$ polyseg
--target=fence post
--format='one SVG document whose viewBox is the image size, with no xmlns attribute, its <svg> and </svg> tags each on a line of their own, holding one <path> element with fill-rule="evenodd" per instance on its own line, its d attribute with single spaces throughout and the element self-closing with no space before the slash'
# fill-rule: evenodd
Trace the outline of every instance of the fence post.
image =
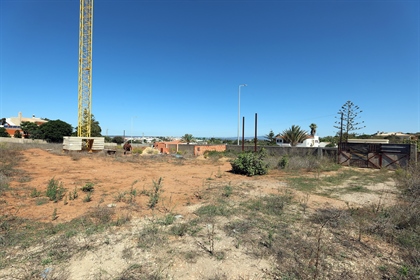
<svg viewBox="0 0 420 280">
<path fill-rule="evenodd" d="M 317 155 L 318 153 L 318 158 L 322 160 L 323 158 L 323 148 L 322 147 L 318 147 L 317 152 L 318 152 Z"/>
<path fill-rule="evenodd" d="M 417 145 L 415 144 L 411 144 L 410 147 L 410 162 L 415 163 L 413 164 L 417 164 Z"/>
</svg>

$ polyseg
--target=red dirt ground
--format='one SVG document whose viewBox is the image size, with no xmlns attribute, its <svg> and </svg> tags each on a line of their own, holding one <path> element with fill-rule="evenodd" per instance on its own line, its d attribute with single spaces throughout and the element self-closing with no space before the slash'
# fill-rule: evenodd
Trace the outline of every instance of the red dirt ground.
<svg viewBox="0 0 420 280">
<path fill-rule="evenodd" d="M 118 194 L 129 191 L 132 186 L 137 190 L 136 203 L 140 207 L 136 207 L 137 215 L 141 217 L 150 213 L 148 205 L 149 196 L 139 194 L 143 191 L 152 191 L 153 181 L 157 182 L 161 177 L 163 191 L 157 210 L 165 208 L 180 214 L 185 214 L 185 206 L 201 202 L 198 194 L 210 185 L 229 184 L 236 186 L 250 184 L 259 186 L 262 192 L 269 192 L 278 191 L 282 172 L 275 170 L 263 177 L 248 177 L 230 173 L 231 165 L 225 158 L 215 161 L 202 158 L 186 159 L 180 159 L 170 156 L 159 156 L 152 159 L 148 156 L 121 155 L 113 156 L 106 156 L 95 154 L 56 154 L 40 149 L 22 150 L 23 156 L 17 169 L 24 170 L 23 175 L 17 175 L 11 183 L 11 191 L 6 192 L 3 197 L 6 201 L 5 214 L 11 214 L 43 222 L 50 222 L 54 209 L 57 209 L 58 218 L 53 222 L 57 223 L 69 221 L 86 213 L 90 209 L 99 205 L 116 204 L 116 209 L 123 209 L 129 205 L 124 202 L 115 202 Z M 68 200 L 66 205 L 63 200 L 56 203 L 49 201 L 45 203 L 45 194 L 49 181 L 53 178 L 59 181 L 68 192 L 76 188 L 79 197 L 75 200 Z M 94 183 L 94 191 L 90 202 L 83 201 L 86 196 L 80 189 L 88 182 Z M 34 188 L 41 192 L 42 197 L 33 198 L 30 194 Z"/>
<path fill-rule="evenodd" d="M 115 204 L 117 212 L 128 207 L 128 203 L 116 201 L 117 195 L 128 191 L 133 187 L 138 192 L 135 198 L 136 206 L 136 216 L 140 217 L 151 213 L 148 205 L 149 197 L 140 193 L 146 191 L 151 192 L 154 180 L 156 183 L 161 177 L 163 190 L 157 210 L 170 210 L 174 213 L 186 214 L 190 211 L 185 207 L 202 202 L 199 194 L 211 186 L 253 187 L 252 192 L 269 193 L 277 192 L 285 188 L 284 173 L 279 170 L 270 170 L 269 175 L 249 177 L 230 173 L 231 165 L 227 159 L 214 160 L 201 158 L 179 159 L 172 156 L 144 156 L 126 155 L 106 156 L 102 154 L 88 154 L 84 153 L 66 154 L 59 154 L 40 149 L 23 150 L 21 162 L 17 168 L 24 171 L 23 175 L 19 173 L 10 184 L 11 188 L 2 198 L 6 203 L 2 213 L 23 217 L 43 222 L 51 222 L 52 214 L 56 208 L 58 218 L 53 222 L 58 223 L 69 221 L 84 214 L 91 209 L 100 205 L 106 205 Z M 49 182 L 53 178 L 61 183 L 68 193 L 76 188 L 79 197 L 75 200 L 68 200 L 66 205 L 63 200 L 56 203 L 52 201 L 46 201 L 45 193 Z M 327 203 L 340 207 L 346 206 L 343 201 L 312 194 L 308 203 L 316 208 Z M 81 187 L 90 182 L 94 184 L 94 191 L 90 202 L 83 201 L 87 194 L 81 191 Z M 41 192 L 41 197 L 32 198 L 30 194 L 34 188 Z M 128 200 L 128 193 L 124 196 Z"/>
</svg>

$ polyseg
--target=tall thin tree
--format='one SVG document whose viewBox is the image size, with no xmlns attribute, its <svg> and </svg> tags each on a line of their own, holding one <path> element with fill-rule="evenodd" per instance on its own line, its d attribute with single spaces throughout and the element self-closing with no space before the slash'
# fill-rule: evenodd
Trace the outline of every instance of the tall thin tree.
<svg viewBox="0 0 420 280">
<path fill-rule="evenodd" d="M 311 130 L 310 132 L 311 136 L 315 136 L 316 134 L 317 125 L 315 123 L 311 123 L 309 127 Z"/>
<path fill-rule="evenodd" d="M 349 133 L 353 131 L 359 130 L 365 128 L 364 121 L 361 121 L 359 114 L 363 112 L 360 108 L 351 101 L 347 101 L 341 108 L 338 113 L 340 115 L 340 119 L 336 123 L 335 128 L 339 129 L 340 133 L 340 142 L 345 141 L 343 142 L 348 142 Z"/>
</svg>

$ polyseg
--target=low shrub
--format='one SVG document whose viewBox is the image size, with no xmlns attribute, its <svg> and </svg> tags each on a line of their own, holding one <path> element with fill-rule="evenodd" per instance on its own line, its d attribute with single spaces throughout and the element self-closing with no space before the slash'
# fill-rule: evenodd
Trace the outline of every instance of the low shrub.
<svg viewBox="0 0 420 280">
<path fill-rule="evenodd" d="M 205 158 L 216 159 L 216 160 L 221 158 L 224 157 L 224 152 L 214 151 L 213 151 L 207 150 L 209 151 L 205 151 L 203 155 L 204 157 Z"/>
<path fill-rule="evenodd" d="M 166 226 L 169 225 L 173 224 L 176 219 L 174 214 L 170 213 L 171 214 L 168 214 L 161 220 L 160 221 L 161 224 Z"/>
<path fill-rule="evenodd" d="M 171 234 L 182 237 L 183 236 L 187 233 L 188 233 L 188 224 L 183 223 L 181 224 L 177 224 L 172 226 L 170 229 Z"/>
<path fill-rule="evenodd" d="M 288 166 L 288 160 L 289 160 L 287 155 L 286 155 L 282 156 L 282 157 L 279 162 L 278 165 L 279 168 L 284 169 Z"/>
<path fill-rule="evenodd" d="M 149 200 L 148 205 L 151 209 L 155 208 L 158 203 L 160 195 L 160 194 L 162 191 L 162 178 L 159 178 L 159 179 L 156 183 L 153 179 L 153 186 L 152 190 L 149 194 Z"/>
<path fill-rule="evenodd" d="M 52 178 L 48 183 L 46 194 L 47 197 L 52 201 L 56 202 L 62 199 L 65 193 L 65 190 L 61 181 L 60 183 L 59 181 Z"/>
<path fill-rule="evenodd" d="M 342 167 L 335 162 L 334 158 L 326 157 L 321 158 L 314 156 L 310 155 L 306 156 L 299 156 L 297 155 L 293 156 L 285 155 L 278 161 L 277 166 L 278 168 L 287 170 L 288 171 L 298 171 L 302 170 L 311 171 L 336 171 Z"/>
<path fill-rule="evenodd" d="M 418 165 L 413 164 L 404 169 L 401 169 L 397 170 L 396 175 L 396 179 L 397 185 L 402 191 L 406 198 L 417 199 L 420 197 L 420 169 Z"/>
<path fill-rule="evenodd" d="M 135 154 L 142 154 L 144 150 L 144 148 L 133 148 L 132 153 Z"/>
<path fill-rule="evenodd" d="M 88 192 L 83 200 L 83 202 L 88 202 L 92 201 L 92 196 L 90 195 L 93 195 L 89 192 Z"/>
<path fill-rule="evenodd" d="M 245 175 L 250 176 L 259 175 L 263 175 L 267 174 L 268 170 L 268 165 L 264 161 L 265 156 L 266 158 L 266 153 L 265 149 L 261 149 L 260 151 L 255 153 L 251 152 L 245 152 L 240 154 L 235 160 L 231 161 L 232 171 L 233 173 Z"/>
<path fill-rule="evenodd" d="M 90 182 L 87 183 L 80 189 L 84 192 L 93 192 L 94 188 L 94 184 Z"/>
<path fill-rule="evenodd" d="M 151 147 L 149 147 L 145 148 L 142 152 L 142 154 L 149 155 L 154 155 L 159 154 L 159 150 L 155 149 Z"/>
</svg>

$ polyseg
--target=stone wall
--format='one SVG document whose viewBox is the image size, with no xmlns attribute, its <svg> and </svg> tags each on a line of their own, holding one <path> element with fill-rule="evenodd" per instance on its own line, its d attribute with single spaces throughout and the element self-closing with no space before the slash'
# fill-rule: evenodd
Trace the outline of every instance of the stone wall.
<svg viewBox="0 0 420 280">
<path fill-rule="evenodd" d="M 284 155 L 294 155 L 307 156 L 309 155 L 322 157 L 325 156 L 333 157 L 337 157 L 337 148 L 321 147 L 291 147 L 269 146 L 257 146 L 257 150 L 264 148 L 270 156 L 276 156 L 280 157 Z M 226 150 L 237 152 L 242 152 L 242 145 L 227 145 Z M 244 145 L 244 151 L 254 151 L 255 147 L 254 145 Z"/>
<path fill-rule="evenodd" d="M 222 152 L 226 150 L 226 145 L 195 145 L 194 148 L 194 155 L 197 156 L 203 155 L 206 151 L 213 151 Z"/>
<path fill-rule="evenodd" d="M 15 138 L 4 137 L 0 137 L 0 142 L 15 143 L 19 143 L 28 144 L 32 143 L 41 144 L 47 144 L 47 142 L 43 140 L 39 139 L 33 139 Z"/>
</svg>

